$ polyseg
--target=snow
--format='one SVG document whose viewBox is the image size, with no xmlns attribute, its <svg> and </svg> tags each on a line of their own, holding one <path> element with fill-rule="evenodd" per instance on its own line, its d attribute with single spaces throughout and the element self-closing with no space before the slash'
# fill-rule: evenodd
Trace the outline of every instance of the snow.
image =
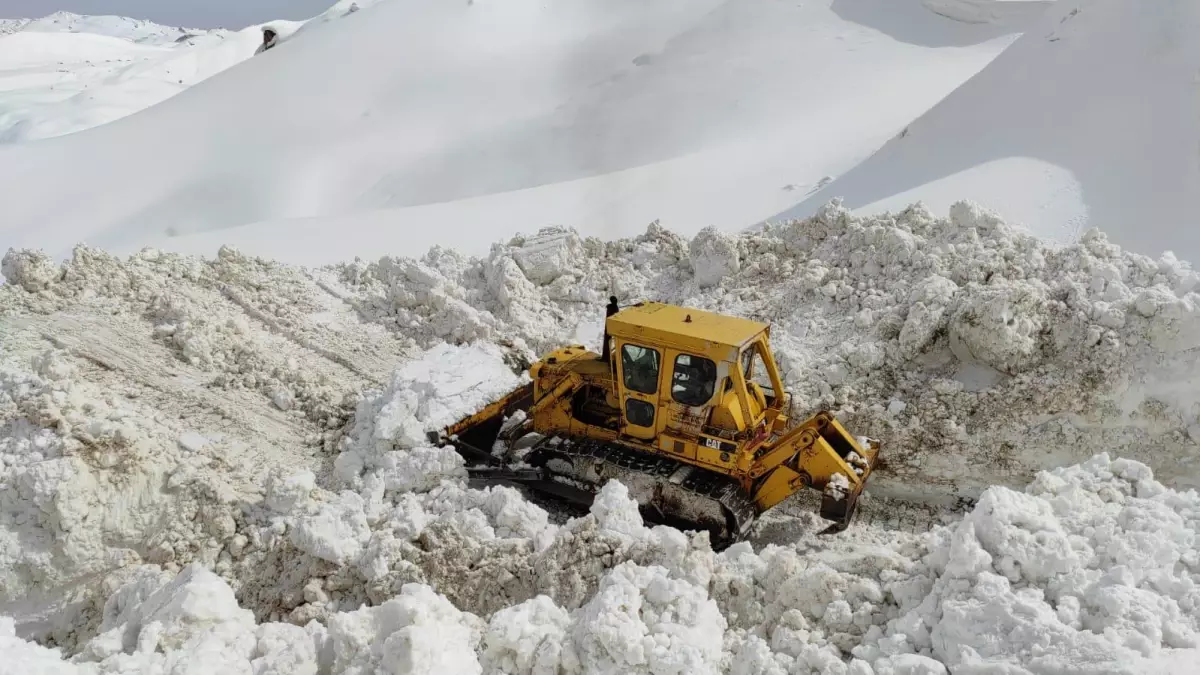
<svg viewBox="0 0 1200 675">
<path fill-rule="evenodd" d="M 0 24 L 0 143 L 18 143 L 75 133 L 121 119 L 155 105 L 252 57 L 262 41 L 261 26 L 251 26 L 239 31 L 171 28 L 145 21 L 112 16 L 86 16 L 59 12 L 39 19 L 6 20 Z M 307 22 L 277 21 L 268 23 L 280 36 L 280 44 L 291 38 Z M 342 1 L 312 21 L 326 22 L 346 14 L 348 3 Z"/>
<path fill-rule="evenodd" d="M 938 16 L 911 0 L 901 3 L 867 0 L 786 4 L 767 0 L 643 3 L 630 0 L 547 5 L 529 0 L 505 3 L 444 3 L 431 0 L 386 0 L 334 21 L 308 22 L 290 41 L 129 118 L 51 142 L 13 145 L 0 150 L 0 178 L 9 189 L 3 236 L 8 245 L 45 247 L 55 260 L 69 254 L 68 242 L 84 241 L 123 254 L 147 245 L 211 256 L 223 243 L 285 262 L 328 264 L 370 251 L 415 251 L 440 243 L 481 255 L 493 238 L 560 222 L 606 236 L 632 236 L 654 219 L 688 235 L 710 225 L 734 230 L 778 212 L 795 201 L 795 193 L 848 169 L 992 59 L 1017 36 L 1024 24 L 969 25 Z M 48 198 L 72 184 L 72 200 Z M 881 16 L 904 25 L 894 36 Z"/>
<path fill-rule="evenodd" d="M 1052 241 L 1075 242 L 1089 228 L 1101 228 L 1112 241 L 1139 253 L 1156 256 L 1168 250 L 1190 261 L 1200 256 L 1195 214 L 1200 210 L 1200 162 L 1196 161 L 1200 135 L 1195 120 L 1200 111 L 1194 92 L 1200 49 L 1191 37 L 1200 27 L 1200 10 L 1188 2 L 1135 3 L 1122 0 L 1057 1 L 1039 23 L 976 75 L 915 120 L 874 155 L 779 217 L 805 217 L 834 196 L 865 213 L 900 209 L 919 199 L 938 212 L 964 196 L 1003 213 L 1006 219 Z M 937 1 L 926 5 L 967 8 L 979 3 Z"/>
<path fill-rule="evenodd" d="M 1043 222 L 1078 229 L 1049 242 L 969 200 L 909 205 L 934 190 L 904 184 L 891 213 L 845 208 L 880 196 L 826 200 L 918 142 L 949 159 L 978 147 L 948 133 L 961 113 L 1005 129 L 1041 129 L 991 97 L 1014 69 L 1066 75 L 1127 23 L 1132 47 L 1189 25 L 1191 9 L 1142 7 L 1133 15 L 1112 0 L 1059 0 L 1049 18 L 856 171 L 840 175 L 1000 53 L 1049 3 L 994 0 L 739 2 L 436 3 L 431 0 L 342 1 L 309 22 L 273 23 L 287 39 L 255 57 L 259 31 L 190 33 L 112 17 L 66 15 L 0 23 L 1 117 L 12 145 L 0 150 L 0 177 L 7 183 L 0 319 L 0 673 L 329 675 L 354 673 L 859 675 L 1192 674 L 1200 661 L 1200 369 L 1200 280 L 1184 235 L 1162 236 L 1181 257 L 1126 240 L 1133 229 L 1083 230 L 1096 183 L 1062 158 L 994 156 L 942 177 L 956 190 L 985 179 L 1015 205 L 1041 203 Z M 764 514 L 746 541 L 715 553 L 706 535 L 646 524 L 625 484 L 605 483 L 587 513 L 571 512 L 507 486 L 474 486 L 458 453 L 427 435 L 528 381 L 522 364 L 567 341 L 598 346 L 608 296 L 627 304 L 649 298 L 764 320 L 797 413 L 827 407 L 861 440 L 881 439 L 884 455 L 849 531 L 820 538 L 815 494 L 801 494 Z M 797 188 L 815 194 L 811 218 L 740 228 L 795 201 Z M 1039 141 L 1047 149 L 1100 147 L 1086 122 Z M 1133 223 L 1153 236 L 1172 221 L 1169 190 Z M 1102 74 L 1128 86 L 1155 56 L 1143 49 Z M 1100 75 L 1055 81 L 1064 96 L 1091 93 Z M 1191 178 L 1169 162 L 1145 180 Z M 828 491 L 841 499 L 849 478 L 836 475 Z M 1051 68 L 1041 61 L 1050 51 L 1073 54 Z M 1144 76 L 1146 91 L 1181 81 Z M 1014 176 L 1046 185 L 1013 191 Z"/>
<path fill-rule="evenodd" d="M 16 672 L 154 673 L 218 664 L 222 672 L 704 673 L 1189 672 L 1200 632 L 1200 473 L 1195 464 L 1194 352 L 1200 311 L 1196 271 L 1170 256 L 1154 259 L 1123 251 L 1096 232 L 1057 250 L 965 201 L 940 218 L 917 206 L 897 216 L 857 216 L 832 203 L 813 219 L 736 235 L 709 232 L 690 241 L 655 225 L 638 238 L 606 243 L 559 227 L 497 243 L 485 259 L 437 248 L 416 259 L 392 257 L 305 270 L 225 250 L 208 260 L 148 250 L 125 260 L 82 246 L 59 268 L 43 253 L 12 251 L 3 260 L 0 391 L 0 552 L 5 556 L 0 638 Z M 888 466 L 873 477 L 851 536 L 820 538 L 812 505 L 785 504 L 766 514 L 750 540 L 715 554 L 705 536 L 645 525 L 625 485 L 608 482 L 586 516 L 549 512 L 510 487 L 471 488 L 455 451 L 428 445 L 426 434 L 524 381 L 512 364 L 562 341 L 600 315 L 610 291 L 626 301 L 654 297 L 768 320 L 788 388 L 802 409 L 829 405 L 854 432 L 882 439 Z M 273 401 L 284 388 L 298 404 L 282 411 Z M 915 313 L 938 330 L 903 329 Z M 971 505 L 957 512 L 937 505 L 961 498 Z"/>
<path fill-rule="evenodd" d="M 58 11 L 46 16 L 34 19 L 0 19 L 0 35 L 19 33 L 64 34 L 75 34 L 118 38 L 140 44 L 161 45 L 173 44 L 182 37 L 225 33 L 225 31 L 162 26 L 146 20 L 111 15 L 89 16 L 62 11 Z"/>
</svg>

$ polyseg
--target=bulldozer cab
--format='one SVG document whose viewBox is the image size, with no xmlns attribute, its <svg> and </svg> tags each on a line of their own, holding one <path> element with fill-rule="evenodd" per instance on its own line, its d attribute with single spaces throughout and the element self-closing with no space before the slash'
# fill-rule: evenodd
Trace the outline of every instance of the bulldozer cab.
<svg viewBox="0 0 1200 675">
<path fill-rule="evenodd" d="M 686 459 L 725 468 L 737 462 L 740 449 L 746 448 L 746 442 L 766 438 L 781 415 L 785 399 L 779 374 L 769 347 L 769 326 L 763 323 L 677 306 L 647 302 L 624 309 L 607 319 L 607 328 L 613 339 L 612 368 L 620 414 L 620 434 Z"/>
</svg>

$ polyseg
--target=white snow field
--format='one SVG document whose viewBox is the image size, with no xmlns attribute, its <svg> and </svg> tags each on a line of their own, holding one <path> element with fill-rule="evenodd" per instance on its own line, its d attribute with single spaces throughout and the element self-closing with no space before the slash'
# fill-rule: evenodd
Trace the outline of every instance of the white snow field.
<svg viewBox="0 0 1200 675">
<path fill-rule="evenodd" d="M 975 76 L 919 118 L 867 160 L 784 214 L 780 218 L 810 216 L 833 196 L 866 213 L 902 208 L 918 199 L 939 212 L 961 197 L 973 199 L 1049 240 L 1074 241 L 1090 226 L 1104 230 L 1116 244 L 1152 256 L 1171 250 L 1182 259 L 1200 259 L 1200 99 L 1196 95 L 1200 56 L 1200 5 L 1187 1 L 1137 2 L 1129 0 L 1059 0 L 1041 22 Z"/>
<path fill-rule="evenodd" d="M 263 37 L 259 24 L 238 31 L 171 28 L 145 21 L 113 16 L 85 16 L 59 11 L 41 19 L 0 20 L 0 144 L 22 142 L 70 134 L 111 122 L 152 106 L 255 55 Z M 344 1 L 310 21 L 316 25 L 346 15 L 351 4 L 369 6 L 373 0 Z M 309 22 L 276 21 L 268 23 L 284 42 Z"/>
<path fill-rule="evenodd" d="M 489 241 L 548 224 L 569 224 L 602 236 L 635 235 L 653 219 L 688 234 L 710 224 L 734 230 L 779 212 L 829 176 L 847 170 L 998 55 L 1041 10 L 1032 2 L 1024 14 L 988 24 L 970 24 L 940 16 L 914 0 L 822 0 L 792 4 L 769 0 L 589 0 L 570 3 L 386 0 L 339 20 L 312 26 L 278 49 L 252 58 L 137 114 L 72 136 L 0 148 L 0 181 L 7 189 L 1 236 L 7 245 L 43 247 L 58 259 L 78 240 L 124 254 L 146 245 L 211 255 L 224 243 L 286 262 L 330 263 L 369 251 L 419 251 L 441 243 L 484 255 Z"/>
<path fill-rule="evenodd" d="M 125 260 L 82 245 L 60 267 L 44 252 L 12 250 L 0 268 L 0 617 L 0 673 L 506 674 L 679 673 L 886 675 L 1194 674 L 1200 661 L 1200 401 L 1195 385 L 1200 334 L 1200 276 L 1182 261 L 1129 254 L 1095 233 L 1056 249 L 966 202 L 940 216 L 917 207 L 896 215 L 858 216 L 832 204 L 812 219 L 733 236 L 708 228 L 689 240 L 653 224 L 639 237 L 607 242 L 558 227 L 496 244 L 484 258 L 437 247 L 419 258 L 390 257 L 307 269 L 246 256 L 228 247 L 210 260 L 147 250 Z M 521 381 L 510 364 L 567 339 L 598 343 L 604 298 L 612 292 L 628 302 L 650 297 L 769 320 L 787 385 L 802 410 L 828 405 L 854 431 L 885 439 L 885 459 L 850 531 L 822 538 L 811 499 L 794 499 L 765 515 L 749 541 L 715 554 L 703 537 L 643 524 L 623 485 L 609 483 L 586 515 L 544 510 L 510 488 L 471 489 L 454 449 L 427 446 L 422 431 L 444 424 Z"/>
</svg>

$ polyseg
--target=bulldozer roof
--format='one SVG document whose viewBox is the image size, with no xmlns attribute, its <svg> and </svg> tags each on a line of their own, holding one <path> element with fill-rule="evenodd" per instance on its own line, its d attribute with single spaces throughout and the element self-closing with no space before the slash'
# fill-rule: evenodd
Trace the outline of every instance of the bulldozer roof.
<svg viewBox="0 0 1200 675">
<path fill-rule="evenodd" d="M 706 342 L 736 348 L 740 347 L 770 328 L 768 324 L 742 318 L 656 302 L 645 302 L 624 309 L 608 318 L 610 332 L 615 335 L 630 338 L 640 338 L 648 341 L 680 339 L 685 342 Z"/>
</svg>

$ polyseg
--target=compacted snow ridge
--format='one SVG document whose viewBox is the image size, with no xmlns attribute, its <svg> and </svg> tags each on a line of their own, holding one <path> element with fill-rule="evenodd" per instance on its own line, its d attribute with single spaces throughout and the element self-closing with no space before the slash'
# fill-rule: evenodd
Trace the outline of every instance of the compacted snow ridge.
<svg viewBox="0 0 1200 675">
<path fill-rule="evenodd" d="M 940 217 L 917 205 L 900 213 L 856 216 L 832 202 L 814 217 L 736 236 L 706 229 L 689 241 L 653 224 L 638 238 L 605 242 L 556 227 L 496 244 L 484 259 L 435 248 L 420 258 L 387 257 L 317 269 L 296 268 L 226 250 L 209 260 L 147 250 L 123 260 L 81 244 L 62 266 L 38 251 L 9 250 L 0 270 L 0 654 L 0 673 L 682 673 L 886 675 L 1070 673 L 1184 673 L 1200 661 L 1199 402 L 1192 386 L 1200 309 L 1196 274 L 1185 262 L 1127 254 L 1094 231 L 1073 246 L 1052 249 L 965 201 Z M 765 513 L 750 540 L 714 554 L 705 536 L 645 525 L 624 485 L 607 483 L 586 516 L 563 519 L 506 487 L 472 489 L 456 451 L 428 445 L 424 435 L 527 380 L 520 364 L 565 341 L 598 346 L 605 300 L 614 293 L 626 304 L 649 298 L 770 320 L 775 351 L 800 414 L 827 406 L 854 432 L 883 439 L 885 463 L 871 480 L 858 521 L 841 535 L 824 537 L 809 494 Z"/>
</svg>

